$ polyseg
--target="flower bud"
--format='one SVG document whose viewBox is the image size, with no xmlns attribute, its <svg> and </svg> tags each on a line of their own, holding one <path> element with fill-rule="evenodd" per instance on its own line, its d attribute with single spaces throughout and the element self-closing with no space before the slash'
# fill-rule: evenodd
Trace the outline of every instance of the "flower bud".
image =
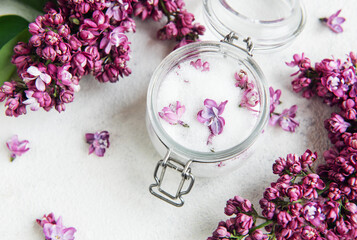
<svg viewBox="0 0 357 240">
<path fill-rule="evenodd" d="M 51 60 L 53 62 L 56 58 L 56 52 L 52 46 L 48 46 L 44 48 L 42 52 L 42 58 L 46 60 Z"/>
<path fill-rule="evenodd" d="M 37 47 L 41 46 L 42 42 L 42 40 L 40 39 L 42 39 L 40 35 L 33 35 L 29 40 L 29 42 L 30 46 Z"/>
<path fill-rule="evenodd" d="M 24 55 L 29 54 L 30 52 L 30 50 L 27 44 L 23 42 L 19 42 L 14 48 L 14 50 L 15 54 Z"/>
<path fill-rule="evenodd" d="M 60 95 L 60 100 L 65 103 L 69 103 L 73 101 L 74 97 L 73 93 L 69 91 L 65 90 L 66 91 L 62 91 Z"/>
</svg>

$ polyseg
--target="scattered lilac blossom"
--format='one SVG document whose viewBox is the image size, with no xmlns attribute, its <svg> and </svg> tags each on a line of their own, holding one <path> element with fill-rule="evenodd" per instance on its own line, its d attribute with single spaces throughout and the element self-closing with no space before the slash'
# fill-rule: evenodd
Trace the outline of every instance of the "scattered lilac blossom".
<svg viewBox="0 0 357 240">
<path fill-rule="evenodd" d="M 277 105 L 281 104 L 280 99 L 281 94 L 281 90 L 279 89 L 275 90 L 271 87 L 269 87 L 270 97 L 270 114 L 273 113 Z"/>
<path fill-rule="evenodd" d="M 6 142 L 7 147 L 11 152 L 11 161 L 12 161 L 18 156 L 20 156 L 25 153 L 29 150 L 29 141 L 27 140 L 19 141 L 18 136 L 16 135 L 14 135 L 10 140 Z"/>
<path fill-rule="evenodd" d="M 281 126 L 283 130 L 287 131 L 294 132 L 296 127 L 300 125 L 298 121 L 294 119 L 296 115 L 297 107 L 298 106 L 294 105 L 289 109 L 285 109 L 281 114 L 276 112 L 275 111 L 276 106 L 281 104 L 280 99 L 281 94 L 281 90 L 279 89 L 275 90 L 271 87 L 269 88 L 270 96 L 270 121 L 269 119 L 270 124 L 274 126 L 277 122 Z"/>
<path fill-rule="evenodd" d="M 241 69 L 239 73 L 236 72 L 234 76 L 236 80 L 236 82 L 235 86 L 240 88 L 244 90 L 243 94 L 239 107 L 242 107 L 247 109 L 251 111 L 258 112 L 255 108 L 260 102 L 260 97 L 258 92 L 254 84 L 248 77 L 247 73 L 243 70 Z"/>
<path fill-rule="evenodd" d="M 333 32 L 337 33 L 341 33 L 343 32 L 343 28 L 342 28 L 341 24 L 344 23 L 346 19 L 343 17 L 339 17 L 339 15 L 341 11 L 341 9 L 336 12 L 336 13 L 331 15 L 330 17 L 326 18 L 320 18 L 320 21 L 326 24 Z"/>
<path fill-rule="evenodd" d="M 252 111 L 257 112 L 257 110 L 253 108 L 255 108 L 260 102 L 260 100 L 259 93 L 254 89 L 249 88 L 244 91 L 243 96 L 241 102 L 239 106 L 242 107 L 247 108 L 247 109 Z"/>
<path fill-rule="evenodd" d="M 210 69 L 210 67 L 208 62 L 207 61 L 203 62 L 202 61 L 201 59 L 197 59 L 196 61 L 191 61 L 190 64 L 192 66 L 196 69 L 202 71 L 200 72 L 209 71 Z"/>
<path fill-rule="evenodd" d="M 299 122 L 294 119 L 296 115 L 297 107 L 296 105 L 293 105 L 291 108 L 283 110 L 284 111 L 280 114 L 272 114 L 271 118 L 270 119 L 270 124 L 274 126 L 277 122 L 281 127 L 282 129 L 286 131 L 295 132 L 295 129 L 298 125 L 299 127 Z"/>
<path fill-rule="evenodd" d="M 185 112 L 186 109 L 184 105 L 183 105 L 178 101 L 176 101 L 176 104 L 171 104 L 167 107 L 164 107 L 161 112 L 158 113 L 160 117 L 161 118 L 170 124 L 173 125 L 179 124 L 184 127 L 189 127 L 189 125 L 185 123 L 181 120 L 182 116 Z"/>
<path fill-rule="evenodd" d="M 237 71 L 234 76 L 237 82 L 236 83 L 236 87 L 240 87 L 241 89 L 254 88 L 254 86 L 253 84 L 248 77 L 247 73 L 243 70 L 241 69 L 239 73 Z"/>
<path fill-rule="evenodd" d="M 109 136 L 110 136 L 108 131 L 100 131 L 102 132 L 90 133 L 86 133 L 85 135 L 86 141 L 89 145 L 90 144 L 89 150 L 89 154 L 91 154 L 94 152 L 97 156 L 102 157 L 104 156 L 106 149 L 110 147 Z"/>
<path fill-rule="evenodd" d="M 43 232 L 46 240 L 73 240 L 75 239 L 74 235 L 76 231 L 76 229 L 72 227 L 68 228 L 64 227 L 62 223 L 62 218 L 61 216 L 56 220 L 54 215 L 55 214 L 51 213 L 46 216 L 45 214 L 42 219 L 37 219 L 36 222 L 43 228 Z"/>
<path fill-rule="evenodd" d="M 204 109 L 198 112 L 197 116 L 197 120 L 201 123 L 202 123 L 209 128 L 211 134 L 208 138 L 207 143 L 207 145 L 212 143 L 212 138 L 222 133 L 225 122 L 224 118 L 220 116 L 223 114 L 225 107 L 228 102 L 228 100 L 221 102 L 219 106 L 218 105 L 214 100 L 210 99 L 205 99 L 204 104 Z"/>
</svg>

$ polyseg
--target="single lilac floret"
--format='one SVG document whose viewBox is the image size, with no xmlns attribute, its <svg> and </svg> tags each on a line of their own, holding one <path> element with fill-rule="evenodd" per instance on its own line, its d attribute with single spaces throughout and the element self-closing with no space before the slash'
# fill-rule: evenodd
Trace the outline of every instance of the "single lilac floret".
<svg viewBox="0 0 357 240">
<path fill-rule="evenodd" d="M 179 124 L 184 127 L 189 127 L 189 125 L 180 120 L 182 116 L 185 112 L 185 106 L 183 105 L 178 101 L 176 101 L 176 104 L 171 104 L 167 107 L 164 107 L 161 112 L 158 113 L 161 118 L 170 124 L 173 125 Z"/>
<path fill-rule="evenodd" d="M 254 88 L 254 84 L 252 83 L 248 77 L 247 73 L 243 70 L 240 70 L 240 73 L 236 72 L 234 76 L 236 80 L 237 81 L 235 85 L 236 87 L 240 87 L 241 89 Z"/>
<path fill-rule="evenodd" d="M 35 97 L 33 97 L 34 93 L 34 91 L 30 90 L 26 90 L 25 92 L 27 99 L 28 100 L 23 101 L 24 104 L 29 106 L 32 111 L 37 111 L 40 107 L 40 105 Z"/>
<path fill-rule="evenodd" d="M 273 113 L 277 105 L 278 105 L 282 102 L 280 102 L 281 90 L 279 89 L 275 90 L 271 87 L 269 88 L 270 96 L 270 113 Z"/>
<path fill-rule="evenodd" d="M 200 59 L 196 60 L 195 62 L 193 61 L 190 62 L 190 65 L 194 67 L 196 69 L 202 71 L 200 72 L 209 71 L 210 69 L 210 67 L 208 62 L 206 61 L 207 62 L 202 62 L 202 60 Z"/>
<path fill-rule="evenodd" d="M 298 125 L 299 127 L 299 122 L 294 119 L 296 115 L 297 107 L 298 106 L 294 105 L 289 109 L 285 109 L 280 115 L 278 114 L 273 114 L 270 119 L 270 124 L 274 126 L 276 123 L 280 123 L 279 124 L 283 130 L 293 132 L 295 132 L 295 129 Z"/>
<path fill-rule="evenodd" d="M 102 157 L 103 157 L 107 147 L 108 149 L 110 145 L 109 139 L 109 135 L 110 136 L 108 131 L 103 131 L 101 132 L 97 132 L 93 134 L 94 133 L 88 133 L 85 135 L 87 143 L 90 144 L 89 150 L 89 154 L 91 154 L 94 152 L 97 156 Z"/>
<path fill-rule="evenodd" d="M 341 24 L 344 23 L 346 19 L 343 17 L 339 17 L 339 15 L 341 11 L 341 9 L 336 12 L 336 13 L 331 15 L 330 17 L 326 18 L 320 18 L 320 21 L 326 24 L 333 32 L 337 33 L 341 33 L 343 32 L 343 28 L 342 28 Z"/>
<path fill-rule="evenodd" d="M 100 45 L 100 49 L 102 49 L 104 48 L 105 53 L 108 54 L 111 50 L 114 45 L 114 47 L 118 47 L 123 43 L 128 41 L 128 40 L 127 36 L 124 33 L 124 28 L 122 27 L 117 27 L 114 29 L 109 33 L 108 33 L 106 37 L 101 39 Z"/>
<path fill-rule="evenodd" d="M 72 227 L 68 228 L 64 227 L 62 223 L 62 219 L 61 215 L 56 221 L 54 214 L 50 213 L 48 216 L 44 215 L 42 219 L 37 219 L 36 221 L 42 228 L 43 226 L 43 232 L 46 240 L 74 240 L 74 235 L 76 231 L 76 229 Z"/>
<path fill-rule="evenodd" d="M 27 140 L 19 141 L 19 140 L 17 135 L 14 135 L 10 140 L 6 142 L 6 144 L 8 148 L 11 152 L 11 161 L 12 161 L 18 156 L 20 156 L 25 153 L 29 150 L 29 141 Z"/>
<path fill-rule="evenodd" d="M 222 115 L 228 100 L 221 102 L 219 106 L 218 105 L 214 100 L 210 99 L 205 99 L 204 104 L 204 109 L 198 112 L 197 116 L 197 120 L 201 123 L 202 123 L 206 126 L 208 126 L 211 133 L 207 141 L 207 145 L 212 143 L 212 138 L 217 135 L 221 134 L 223 132 L 223 128 L 225 124 L 224 118 L 220 116 Z"/>
<path fill-rule="evenodd" d="M 243 96 L 241 102 L 239 106 L 255 112 L 258 112 L 256 111 L 258 110 L 254 109 L 260 102 L 259 93 L 253 88 L 249 88 L 244 91 Z"/>
<path fill-rule="evenodd" d="M 40 91 L 45 91 L 46 85 L 47 83 L 48 85 L 51 81 L 51 79 L 50 75 L 49 75 L 43 71 L 42 71 L 38 68 L 34 66 L 30 66 L 27 70 L 27 73 L 33 76 L 34 77 L 24 77 L 23 79 L 25 83 L 30 82 L 28 81 L 36 80 L 35 84 L 37 89 Z"/>
</svg>

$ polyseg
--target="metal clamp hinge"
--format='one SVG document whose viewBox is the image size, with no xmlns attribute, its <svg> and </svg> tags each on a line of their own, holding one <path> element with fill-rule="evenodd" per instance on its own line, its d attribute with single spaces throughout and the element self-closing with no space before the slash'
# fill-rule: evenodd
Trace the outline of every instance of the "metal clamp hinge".
<svg viewBox="0 0 357 240">
<path fill-rule="evenodd" d="M 234 32 L 230 32 L 229 34 L 225 36 L 223 40 L 221 40 L 221 42 L 225 42 L 230 44 L 241 49 L 245 51 L 251 56 L 253 56 L 254 45 L 250 37 L 248 37 L 242 40 L 246 43 L 246 48 L 240 46 L 232 42 L 235 40 L 238 41 L 239 39 L 239 38 Z"/>
<path fill-rule="evenodd" d="M 170 158 L 171 150 L 169 150 L 163 160 L 160 160 L 155 168 L 154 177 L 156 183 L 150 185 L 149 190 L 150 188 L 150 193 L 159 198 L 177 207 L 183 206 L 184 202 L 182 196 L 189 193 L 191 190 L 195 180 L 193 175 L 191 174 L 191 170 L 190 166 L 192 162 L 192 160 L 184 164 L 174 159 Z M 162 189 L 162 184 L 167 167 L 175 170 L 181 173 L 181 177 L 182 177 L 175 195 L 173 195 Z M 183 189 L 184 185 L 186 181 L 189 181 L 187 189 Z"/>
</svg>

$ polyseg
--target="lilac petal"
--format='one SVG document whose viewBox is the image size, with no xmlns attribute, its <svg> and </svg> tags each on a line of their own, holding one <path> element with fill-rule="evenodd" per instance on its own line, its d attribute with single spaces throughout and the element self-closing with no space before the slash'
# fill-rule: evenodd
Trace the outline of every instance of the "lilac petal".
<svg viewBox="0 0 357 240">
<path fill-rule="evenodd" d="M 105 48 L 105 53 L 108 54 L 109 54 L 109 53 L 111 49 L 112 45 L 109 41 Z"/>
<path fill-rule="evenodd" d="M 74 238 L 74 234 L 76 231 L 76 229 L 72 227 L 71 228 L 67 228 L 63 230 L 64 235 L 63 233 L 64 240 L 73 240 Z"/>
<path fill-rule="evenodd" d="M 50 223 L 46 223 L 43 227 L 43 232 L 45 236 L 46 239 L 51 239 L 51 237 L 53 230 L 53 226 L 56 226 Z"/>
<path fill-rule="evenodd" d="M 41 78 L 43 82 L 47 83 L 47 84 L 51 82 L 51 77 L 47 74 L 45 73 L 41 73 L 40 78 Z"/>
<path fill-rule="evenodd" d="M 212 108 L 213 107 L 218 108 L 217 104 L 214 100 L 210 99 L 205 99 L 204 101 L 204 105 L 207 107 Z"/>
<path fill-rule="evenodd" d="M 338 17 L 334 19 L 333 22 L 335 24 L 340 24 L 344 23 L 346 19 L 343 17 Z"/>
<path fill-rule="evenodd" d="M 34 76 L 39 76 L 41 73 L 38 68 L 34 66 L 30 66 L 27 70 L 28 73 Z"/>
<path fill-rule="evenodd" d="M 28 99 L 32 98 L 32 96 L 34 93 L 34 91 L 28 90 L 25 91 L 26 96 Z"/>
<path fill-rule="evenodd" d="M 339 10 L 334 14 L 331 15 L 330 18 L 334 18 L 338 16 L 342 10 L 341 8 L 340 10 Z"/>
<path fill-rule="evenodd" d="M 275 114 L 271 116 L 269 122 L 269 124 L 273 126 L 276 125 L 276 124 L 280 118 L 280 115 L 275 115 Z"/>
<path fill-rule="evenodd" d="M 279 125 L 283 128 L 282 129 L 286 131 L 295 132 L 295 129 L 298 125 L 299 127 L 299 121 L 298 123 L 295 119 L 291 118 L 282 118 L 280 122 L 279 121 Z"/>
<path fill-rule="evenodd" d="M 330 29 L 336 33 L 342 33 L 343 32 L 343 28 L 339 25 L 333 25 L 335 26 L 331 26 Z"/>
<path fill-rule="evenodd" d="M 35 84 L 37 89 L 40 91 L 44 91 L 45 89 L 45 83 L 38 77 L 36 80 Z"/>
<path fill-rule="evenodd" d="M 218 118 L 214 120 L 213 119 L 211 126 L 210 124 L 210 129 L 214 135 L 218 135 L 222 133 L 224 124 L 224 119 L 222 122 L 222 118 Z"/>
<path fill-rule="evenodd" d="M 210 69 L 209 63 L 207 62 L 206 61 L 203 65 L 203 69 L 202 72 L 207 71 L 211 70 Z"/>
<path fill-rule="evenodd" d="M 293 118 L 294 117 L 296 116 L 297 109 L 298 109 L 297 105 L 293 105 L 288 111 L 288 116 Z"/>
<path fill-rule="evenodd" d="M 105 152 L 105 148 L 98 147 L 96 148 L 95 149 L 95 154 L 100 157 L 103 157 Z"/>
<path fill-rule="evenodd" d="M 181 117 L 185 112 L 186 108 L 185 110 L 185 106 L 182 106 L 178 105 L 181 107 L 177 107 L 177 109 L 176 114 L 178 118 L 182 118 Z"/>
<path fill-rule="evenodd" d="M 164 120 L 170 124 L 176 124 L 178 120 L 178 118 L 176 114 L 174 113 L 168 113 L 164 114 L 164 116 L 163 120 Z"/>
<path fill-rule="evenodd" d="M 95 151 L 95 147 L 92 145 L 90 145 L 89 148 L 89 154 L 88 152 L 89 155 L 93 153 Z"/>
<path fill-rule="evenodd" d="M 99 45 L 100 49 L 102 49 L 106 46 L 108 45 L 109 41 L 109 39 L 107 38 L 102 38 L 101 42 L 100 43 L 100 47 Z"/>
<path fill-rule="evenodd" d="M 223 112 L 227 103 L 228 103 L 228 100 L 227 100 L 223 102 L 219 105 L 218 110 L 218 115 L 221 115 Z"/>
<path fill-rule="evenodd" d="M 62 220 L 62 216 L 59 216 L 56 222 L 56 224 L 57 226 L 62 228 L 63 226 Z"/>
<path fill-rule="evenodd" d="M 201 123 L 205 124 L 209 119 L 202 117 L 203 110 L 202 110 L 198 112 L 197 116 L 197 120 Z"/>
<path fill-rule="evenodd" d="M 215 117 L 215 112 L 214 114 L 213 108 L 209 108 L 205 107 L 202 112 L 201 115 L 201 117 L 206 119 L 206 121 L 210 121 L 211 118 Z"/>
<path fill-rule="evenodd" d="M 94 138 L 94 134 L 90 133 L 86 133 L 85 136 L 87 143 L 91 144 L 92 142 L 93 144 Z"/>
</svg>

